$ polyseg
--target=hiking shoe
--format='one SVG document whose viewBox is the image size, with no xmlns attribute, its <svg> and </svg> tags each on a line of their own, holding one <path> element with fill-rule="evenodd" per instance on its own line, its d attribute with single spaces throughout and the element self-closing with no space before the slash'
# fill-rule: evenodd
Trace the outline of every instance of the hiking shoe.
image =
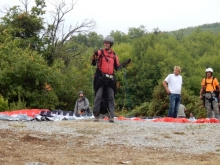
<svg viewBox="0 0 220 165">
<path fill-rule="evenodd" d="M 110 124 L 111 123 L 114 123 L 114 119 L 109 119 Z"/>
<path fill-rule="evenodd" d="M 95 122 L 99 122 L 99 118 L 95 118 L 94 121 Z"/>
<path fill-rule="evenodd" d="M 99 118 L 100 112 L 94 111 L 93 112 L 94 118 L 95 116 L 94 122 L 99 122 Z"/>
</svg>

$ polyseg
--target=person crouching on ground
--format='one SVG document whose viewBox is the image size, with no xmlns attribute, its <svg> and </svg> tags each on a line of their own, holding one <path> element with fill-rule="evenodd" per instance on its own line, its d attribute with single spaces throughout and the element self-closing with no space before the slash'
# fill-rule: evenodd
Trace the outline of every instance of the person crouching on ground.
<svg viewBox="0 0 220 165">
<path fill-rule="evenodd" d="M 82 115 L 90 113 L 89 110 L 90 112 L 89 107 L 89 102 L 87 98 L 85 96 L 84 98 L 84 93 L 83 91 L 79 91 L 78 93 L 79 97 L 76 101 L 74 109 L 74 113 L 78 118 L 81 114 Z"/>
</svg>

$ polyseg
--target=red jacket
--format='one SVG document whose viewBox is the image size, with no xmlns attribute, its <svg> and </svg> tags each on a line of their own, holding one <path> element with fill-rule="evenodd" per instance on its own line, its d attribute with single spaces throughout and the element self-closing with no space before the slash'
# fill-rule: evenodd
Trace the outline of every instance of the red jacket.
<svg viewBox="0 0 220 165">
<path fill-rule="evenodd" d="M 99 50 L 98 53 L 98 57 L 96 57 L 98 60 L 98 67 L 101 72 L 105 74 L 110 74 L 110 75 L 114 74 L 114 69 L 115 69 L 114 67 L 115 65 L 118 66 L 120 65 L 118 58 L 118 57 L 111 48 L 109 53 L 107 50 L 103 49 L 104 50 Z M 93 59 L 91 60 L 94 60 L 94 56 Z M 103 55 L 102 53 L 103 51 Z"/>
</svg>

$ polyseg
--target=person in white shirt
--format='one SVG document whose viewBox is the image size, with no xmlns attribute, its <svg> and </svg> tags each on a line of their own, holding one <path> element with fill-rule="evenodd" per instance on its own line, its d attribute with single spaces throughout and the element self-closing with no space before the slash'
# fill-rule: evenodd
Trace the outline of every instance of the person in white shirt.
<svg viewBox="0 0 220 165">
<path fill-rule="evenodd" d="M 190 117 L 189 120 L 191 121 L 195 121 L 196 120 L 192 113 L 190 113 Z"/>
<path fill-rule="evenodd" d="M 177 117 L 177 113 L 179 108 L 181 97 L 182 80 L 182 76 L 180 75 L 181 71 L 181 68 L 179 66 L 175 66 L 174 68 L 174 72 L 173 74 L 169 74 L 162 83 L 165 89 L 167 94 L 169 94 L 170 105 L 168 113 L 168 117 L 172 117 L 175 118 Z"/>
</svg>

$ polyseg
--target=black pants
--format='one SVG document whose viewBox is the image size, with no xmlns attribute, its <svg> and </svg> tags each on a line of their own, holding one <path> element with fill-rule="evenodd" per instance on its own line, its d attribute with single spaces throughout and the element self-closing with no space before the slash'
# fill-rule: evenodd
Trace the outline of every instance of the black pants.
<svg viewBox="0 0 220 165">
<path fill-rule="evenodd" d="M 107 100 L 108 107 L 110 118 L 114 118 L 114 90 L 110 87 L 105 87 L 105 89 L 107 93 L 107 99 L 108 101 Z M 104 86 L 100 87 L 96 93 L 95 99 L 94 102 L 94 107 L 93 111 L 96 112 L 100 112 L 100 107 L 102 99 L 104 87 L 102 87 Z"/>
</svg>

